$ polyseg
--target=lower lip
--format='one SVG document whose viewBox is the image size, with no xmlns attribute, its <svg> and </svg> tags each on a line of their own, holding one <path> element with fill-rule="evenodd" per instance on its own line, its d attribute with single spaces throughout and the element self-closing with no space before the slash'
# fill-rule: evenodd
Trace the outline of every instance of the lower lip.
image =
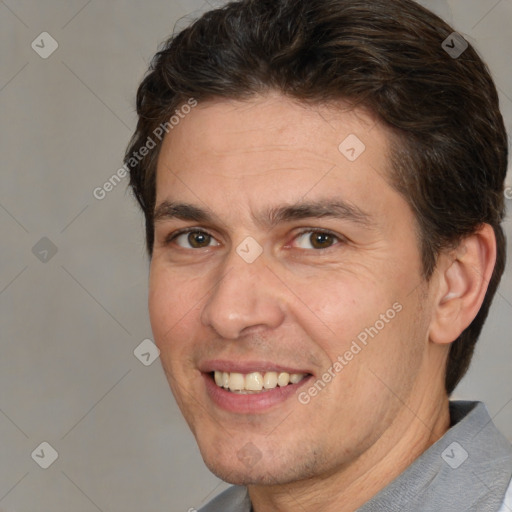
<svg viewBox="0 0 512 512">
<path fill-rule="evenodd" d="M 303 380 L 296 384 L 289 384 L 283 387 L 277 387 L 273 389 L 259 393 L 249 394 L 241 394 L 228 391 L 216 385 L 211 375 L 203 373 L 203 377 L 205 381 L 207 392 L 211 400 L 219 407 L 229 412 L 243 414 L 247 414 L 265 412 L 275 406 L 284 402 L 297 393 L 298 389 L 308 382 L 312 376 L 305 377 Z"/>
</svg>

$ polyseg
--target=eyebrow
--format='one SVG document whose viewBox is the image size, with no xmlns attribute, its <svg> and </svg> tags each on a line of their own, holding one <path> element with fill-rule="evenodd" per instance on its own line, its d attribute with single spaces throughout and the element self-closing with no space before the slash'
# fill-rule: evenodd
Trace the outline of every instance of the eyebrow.
<svg viewBox="0 0 512 512">
<path fill-rule="evenodd" d="M 270 229 L 282 223 L 313 218 L 332 218 L 346 220 L 367 228 L 372 226 L 372 217 L 357 206 L 338 199 L 339 200 L 322 200 L 299 203 L 274 207 L 256 216 L 256 223 L 265 228 Z M 175 219 L 200 223 L 223 224 L 211 210 L 186 203 L 164 201 L 155 208 L 153 219 L 154 223 Z"/>
</svg>

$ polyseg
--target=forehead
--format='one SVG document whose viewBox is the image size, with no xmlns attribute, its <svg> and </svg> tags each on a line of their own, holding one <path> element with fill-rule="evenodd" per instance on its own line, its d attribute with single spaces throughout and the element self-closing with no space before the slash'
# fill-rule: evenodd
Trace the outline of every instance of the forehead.
<svg viewBox="0 0 512 512">
<path fill-rule="evenodd" d="M 346 201 L 366 201 L 372 186 L 387 186 L 389 133 L 370 113 L 359 109 L 349 109 L 345 104 L 308 105 L 297 102 L 276 93 L 265 96 L 258 96 L 246 101 L 218 100 L 200 104 L 181 120 L 165 138 L 160 153 L 157 168 L 157 207 L 163 201 L 186 200 L 190 203 L 212 206 L 218 200 L 227 210 L 265 200 L 296 204 L 302 200 L 330 194 L 345 196 Z"/>
</svg>

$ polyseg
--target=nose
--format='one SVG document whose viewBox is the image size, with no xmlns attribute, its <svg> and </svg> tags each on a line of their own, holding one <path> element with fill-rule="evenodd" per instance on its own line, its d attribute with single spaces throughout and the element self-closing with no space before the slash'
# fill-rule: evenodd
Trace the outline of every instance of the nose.
<svg viewBox="0 0 512 512">
<path fill-rule="evenodd" d="M 212 328 L 221 338 L 234 340 L 242 336 L 248 331 L 274 329 L 278 327 L 285 319 L 283 289 L 279 287 L 279 282 L 266 265 L 263 253 L 255 262 L 247 263 L 234 250 L 227 258 L 221 270 L 222 274 L 217 277 L 217 282 L 203 308 L 201 315 L 201 320 L 203 324 Z"/>
</svg>

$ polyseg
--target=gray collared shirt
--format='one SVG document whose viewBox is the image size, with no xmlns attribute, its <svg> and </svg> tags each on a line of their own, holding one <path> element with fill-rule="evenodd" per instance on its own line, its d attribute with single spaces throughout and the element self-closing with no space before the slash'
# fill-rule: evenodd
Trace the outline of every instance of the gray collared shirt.
<svg viewBox="0 0 512 512">
<path fill-rule="evenodd" d="M 356 511 L 359 512 L 501 512 L 508 509 L 504 505 L 504 499 L 512 477 L 512 446 L 495 426 L 484 404 L 480 402 L 454 401 L 450 403 L 451 428 L 442 437 L 411 464 L 407 469 Z M 202 508 L 198 512 L 251 512 L 251 505 L 246 487 L 233 486 Z"/>
</svg>

